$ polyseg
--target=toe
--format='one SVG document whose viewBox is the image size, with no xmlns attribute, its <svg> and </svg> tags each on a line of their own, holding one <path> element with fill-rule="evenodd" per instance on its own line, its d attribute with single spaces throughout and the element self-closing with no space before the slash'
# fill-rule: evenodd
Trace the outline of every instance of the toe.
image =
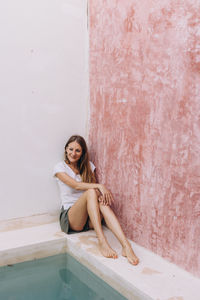
<svg viewBox="0 0 200 300">
<path fill-rule="evenodd" d="M 138 258 L 134 258 L 136 259 L 132 259 L 132 263 L 133 265 L 137 265 L 139 262 Z"/>
</svg>

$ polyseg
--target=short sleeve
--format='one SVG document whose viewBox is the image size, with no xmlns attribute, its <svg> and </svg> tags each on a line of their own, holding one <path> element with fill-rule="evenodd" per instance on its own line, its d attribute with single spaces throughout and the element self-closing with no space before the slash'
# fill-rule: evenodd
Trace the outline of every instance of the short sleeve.
<svg viewBox="0 0 200 300">
<path fill-rule="evenodd" d="M 96 168 L 94 164 L 90 161 L 90 166 L 93 173 Z"/>
<path fill-rule="evenodd" d="M 60 162 L 56 164 L 53 170 L 53 175 L 54 177 L 57 173 L 62 172 L 66 172 L 65 168 L 63 164 L 63 162 Z"/>
</svg>

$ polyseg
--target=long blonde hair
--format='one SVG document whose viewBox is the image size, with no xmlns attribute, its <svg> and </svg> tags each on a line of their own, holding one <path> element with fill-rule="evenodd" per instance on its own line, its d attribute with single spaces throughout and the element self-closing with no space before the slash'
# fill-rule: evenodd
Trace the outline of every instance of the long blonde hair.
<svg viewBox="0 0 200 300">
<path fill-rule="evenodd" d="M 78 135 L 74 135 L 70 137 L 65 146 L 65 157 L 66 161 L 70 164 L 69 160 L 67 156 L 66 149 L 70 143 L 75 142 L 76 142 L 81 146 L 82 150 L 82 154 L 78 162 L 77 163 L 78 168 L 83 182 L 92 183 L 94 183 L 96 180 L 94 174 L 91 169 L 89 159 L 89 155 L 86 143 L 83 137 L 82 137 Z"/>
</svg>

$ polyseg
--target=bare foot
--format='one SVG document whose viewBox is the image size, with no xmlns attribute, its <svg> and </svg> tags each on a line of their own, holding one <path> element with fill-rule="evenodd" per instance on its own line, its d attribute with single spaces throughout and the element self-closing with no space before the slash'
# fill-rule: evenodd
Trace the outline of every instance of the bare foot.
<svg viewBox="0 0 200 300">
<path fill-rule="evenodd" d="M 116 252 L 106 243 L 108 242 L 99 242 L 99 248 L 102 255 L 108 258 L 114 258 L 114 259 L 118 258 L 118 256 Z"/>
<path fill-rule="evenodd" d="M 131 264 L 136 265 L 139 263 L 139 260 L 135 254 L 130 244 L 127 244 L 126 246 L 122 248 L 122 255 L 126 257 L 127 257 L 128 260 Z"/>
</svg>

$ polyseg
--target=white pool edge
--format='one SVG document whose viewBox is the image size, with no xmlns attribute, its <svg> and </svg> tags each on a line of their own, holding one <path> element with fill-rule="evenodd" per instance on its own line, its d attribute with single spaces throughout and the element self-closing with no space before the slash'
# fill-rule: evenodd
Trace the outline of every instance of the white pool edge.
<svg viewBox="0 0 200 300">
<path fill-rule="evenodd" d="M 79 233 L 71 235 L 67 235 L 61 232 L 58 222 L 5 232 L 0 232 L 0 266 L 4 265 L 13 264 L 25 261 L 32 260 L 64 253 L 68 253 L 128 299 L 135 300 L 199 300 L 200 290 L 200 280 L 192 275 L 143 248 L 131 242 L 135 250 L 141 261 L 139 265 L 135 267 L 129 264 L 125 258 L 120 255 L 121 250 L 112 234 L 108 229 L 104 229 L 106 236 L 111 242 L 111 246 L 118 252 L 119 258 L 116 260 L 105 258 L 98 254 L 97 240 L 93 231 L 85 233 Z"/>
</svg>

